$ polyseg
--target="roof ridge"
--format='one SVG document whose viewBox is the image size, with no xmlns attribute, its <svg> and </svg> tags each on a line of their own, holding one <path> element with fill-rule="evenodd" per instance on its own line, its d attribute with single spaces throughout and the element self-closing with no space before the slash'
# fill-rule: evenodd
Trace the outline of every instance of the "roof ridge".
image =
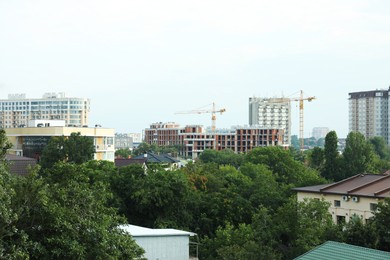
<svg viewBox="0 0 390 260">
<path fill-rule="evenodd" d="M 382 181 L 383 179 L 390 178 L 390 175 L 385 175 L 387 176 L 382 176 L 382 177 L 375 180 L 370 181 L 359 186 L 347 191 L 348 195 L 351 191 L 352 192 L 356 191 L 364 187 L 366 187 L 375 183 Z M 379 173 L 378 176 L 380 176 Z"/>
<path fill-rule="evenodd" d="M 353 179 L 366 175 L 368 175 L 363 173 L 364 174 L 358 174 L 342 180 L 334 183 L 332 183 L 325 187 L 319 190 L 321 191 L 321 192 L 329 188 L 337 186 L 346 182 L 352 179 Z"/>
</svg>

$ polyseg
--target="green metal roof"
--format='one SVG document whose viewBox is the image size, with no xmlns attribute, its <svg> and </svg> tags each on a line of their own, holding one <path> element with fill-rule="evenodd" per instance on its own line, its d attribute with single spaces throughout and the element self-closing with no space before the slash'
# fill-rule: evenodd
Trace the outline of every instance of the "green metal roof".
<svg viewBox="0 0 390 260">
<path fill-rule="evenodd" d="M 294 259 L 299 260 L 368 260 L 366 259 L 375 260 L 379 260 L 390 259 L 390 252 L 388 252 L 367 248 L 348 244 L 331 241 L 328 241 L 323 244 L 300 256 Z"/>
</svg>

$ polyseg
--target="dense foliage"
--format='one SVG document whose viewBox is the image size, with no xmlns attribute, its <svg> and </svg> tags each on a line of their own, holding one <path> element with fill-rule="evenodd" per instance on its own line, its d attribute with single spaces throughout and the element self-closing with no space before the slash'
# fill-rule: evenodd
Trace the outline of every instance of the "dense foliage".
<svg viewBox="0 0 390 260">
<path fill-rule="evenodd" d="M 332 240 L 390 251 L 389 244 L 390 199 L 380 203 L 374 217 L 370 223 L 364 225 L 357 215 L 346 225 L 333 225 L 326 201 L 312 200 L 297 202 L 294 187 L 322 184 L 338 180 L 343 176 L 350 176 L 353 172 L 345 170 L 354 166 L 357 173 L 367 171 L 380 172 L 388 167 L 386 151 L 379 140 L 366 141 L 356 134 L 348 135 L 346 155 L 337 152 L 337 134 L 332 132 L 325 139 L 325 149 L 318 147 L 306 154 L 296 150 L 287 151 L 277 147 L 259 147 L 246 154 L 236 154 L 231 151 L 205 151 L 199 160 L 189 162 L 185 167 L 172 171 L 157 169 L 147 172 L 139 165 L 116 168 L 112 162 L 91 160 L 81 163 L 58 160 L 48 168 L 33 171 L 28 177 L 9 176 L 4 160 L 0 167 L 0 258 L 46 258 L 129 259 L 141 257 L 142 251 L 129 236 L 121 233 L 116 228 L 120 222 L 154 228 L 176 228 L 198 233 L 196 241 L 200 243 L 199 259 L 291 259 L 328 240 Z M 330 162 L 338 165 L 330 172 Z M 62 141 L 57 139 L 57 147 Z"/>
</svg>

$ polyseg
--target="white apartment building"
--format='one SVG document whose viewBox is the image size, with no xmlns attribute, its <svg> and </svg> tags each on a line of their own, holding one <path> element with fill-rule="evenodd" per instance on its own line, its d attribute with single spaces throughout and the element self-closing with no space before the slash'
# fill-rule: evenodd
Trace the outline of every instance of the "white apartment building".
<svg viewBox="0 0 390 260">
<path fill-rule="evenodd" d="M 377 136 L 382 136 L 389 145 L 390 136 L 389 129 L 389 93 L 390 89 L 388 90 L 380 90 L 357 92 L 349 93 L 349 131 L 360 132 L 367 138 L 371 138 Z"/>
<path fill-rule="evenodd" d="M 88 125 L 88 117 L 90 110 L 90 100 L 86 98 L 65 97 L 65 93 L 46 93 L 40 98 L 26 98 L 26 94 L 9 94 L 7 99 L 0 99 L 0 128 L 10 128 L 23 127 L 27 126 L 30 120 L 64 120 L 67 127 L 68 126 L 75 126 L 79 127 Z"/>
<path fill-rule="evenodd" d="M 329 132 L 330 131 L 328 127 L 314 127 L 312 131 L 312 137 L 313 137 L 317 140 L 321 138 L 325 138 L 326 136 Z"/>
<path fill-rule="evenodd" d="M 269 98 L 249 97 L 249 125 L 254 126 L 258 126 L 266 128 L 275 129 L 284 129 L 284 138 L 283 143 L 289 145 L 291 144 L 291 109 L 290 100 L 286 98 Z"/>
</svg>

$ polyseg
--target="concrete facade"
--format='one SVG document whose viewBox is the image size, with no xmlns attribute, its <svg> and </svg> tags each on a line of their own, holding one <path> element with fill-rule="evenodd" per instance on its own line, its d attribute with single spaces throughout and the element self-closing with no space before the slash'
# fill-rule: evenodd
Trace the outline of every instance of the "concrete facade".
<svg viewBox="0 0 390 260">
<path fill-rule="evenodd" d="M 334 223 L 348 222 L 352 216 L 356 215 L 366 222 L 371 218 L 379 202 L 390 196 L 390 176 L 387 172 L 386 174 L 360 174 L 335 183 L 297 188 L 293 189 L 297 192 L 297 197 L 298 201 L 303 201 L 306 199 L 322 199 L 330 203 L 329 212 L 332 216 Z"/>
<path fill-rule="evenodd" d="M 349 93 L 349 131 L 360 132 L 368 139 L 377 136 L 382 136 L 388 144 L 390 139 L 389 124 L 390 115 L 389 110 L 389 90 L 379 90 L 356 92 Z"/>
<path fill-rule="evenodd" d="M 66 126 L 80 126 L 88 125 L 88 121 L 90 109 L 90 100 L 86 98 L 66 97 L 64 93 L 46 93 L 40 98 L 26 98 L 26 94 L 12 94 L 8 95 L 8 99 L 4 99 L 0 100 L 0 128 L 13 128 L 27 126 L 30 120 L 64 120 Z"/>
<path fill-rule="evenodd" d="M 263 128 L 276 129 L 283 129 L 284 133 L 284 144 L 291 145 L 291 104 L 289 99 L 285 98 L 271 98 L 249 97 L 249 126 L 258 126 Z"/>
<path fill-rule="evenodd" d="M 185 157 L 194 159 L 198 157 L 204 150 L 209 149 L 219 150 L 230 149 L 237 153 L 244 153 L 252 150 L 253 148 L 261 146 L 284 146 L 285 135 L 283 129 L 278 129 L 264 128 L 256 126 L 239 126 L 229 129 L 218 129 L 214 132 L 207 131 L 200 125 L 189 125 L 182 127 L 174 123 L 153 123 L 150 128 L 144 130 L 145 136 L 144 141 L 149 144 L 156 144 L 160 146 L 178 146 L 180 155 Z"/>
</svg>

